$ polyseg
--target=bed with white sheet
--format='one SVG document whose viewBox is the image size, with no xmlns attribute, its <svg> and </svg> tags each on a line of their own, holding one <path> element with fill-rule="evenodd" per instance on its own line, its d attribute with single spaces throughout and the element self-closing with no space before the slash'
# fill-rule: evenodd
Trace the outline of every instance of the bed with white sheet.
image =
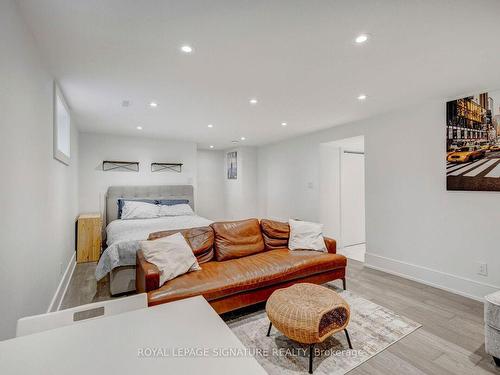
<svg viewBox="0 0 500 375">
<path fill-rule="evenodd" d="M 166 186 L 141 186 L 109 187 L 106 198 L 106 241 L 107 247 L 101 256 L 95 272 L 96 279 L 100 280 L 110 273 L 110 290 L 113 295 L 129 292 L 135 290 L 135 277 L 136 253 L 140 248 L 140 241 L 147 239 L 150 233 L 166 230 L 192 228 L 210 225 L 212 221 L 191 213 L 172 216 L 164 216 L 152 218 L 134 219 L 119 219 L 119 212 L 118 201 L 126 199 L 151 199 L 161 201 L 170 201 L 181 200 L 188 203 L 190 207 L 194 209 L 193 194 L 193 187 L 189 185 L 170 185 Z"/>
</svg>

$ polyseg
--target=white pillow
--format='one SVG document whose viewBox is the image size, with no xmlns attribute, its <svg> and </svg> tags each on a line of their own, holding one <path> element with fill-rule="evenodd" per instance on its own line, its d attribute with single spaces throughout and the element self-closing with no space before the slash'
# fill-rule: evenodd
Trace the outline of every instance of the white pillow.
<svg viewBox="0 0 500 375">
<path fill-rule="evenodd" d="M 161 205 L 160 208 L 159 212 L 159 216 L 187 216 L 194 215 L 194 213 L 189 204 L 177 204 L 175 205 Z"/>
<path fill-rule="evenodd" d="M 294 220 L 290 219 L 289 224 L 290 228 L 289 245 L 289 250 L 312 250 L 325 252 L 327 251 L 322 232 L 323 224 Z"/>
<path fill-rule="evenodd" d="M 190 271 L 201 270 L 196 258 L 191 248 L 181 233 L 175 233 L 175 234 L 155 240 L 145 241 L 141 241 L 141 246 L 144 256 L 147 261 L 156 265 L 160 272 L 160 286 L 166 282 Z"/>
<path fill-rule="evenodd" d="M 142 219 L 155 218 L 159 217 L 159 206 L 155 204 L 145 202 L 131 201 L 125 201 L 122 210 L 122 214 L 121 219 Z"/>
</svg>

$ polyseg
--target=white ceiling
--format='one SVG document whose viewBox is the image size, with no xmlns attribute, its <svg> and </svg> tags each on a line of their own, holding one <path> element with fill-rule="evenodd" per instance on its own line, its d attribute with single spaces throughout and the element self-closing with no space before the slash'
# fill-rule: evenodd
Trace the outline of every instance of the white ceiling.
<svg viewBox="0 0 500 375">
<path fill-rule="evenodd" d="M 84 0 L 19 0 L 20 9 L 37 40 L 44 58 L 63 89 L 80 129 L 95 132 L 163 137 L 196 141 L 201 148 L 212 144 L 219 148 L 230 147 L 231 141 L 245 135 L 247 145 L 259 145 L 367 117 L 429 98 L 449 98 L 482 90 L 500 88 L 500 1 L 496 0 L 378 0 L 352 1 L 336 0 L 225 0 Z M 371 39 L 363 45 L 355 45 L 354 40 L 359 33 L 370 33 Z M 187 43 L 194 47 L 194 53 L 187 55 L 180 52 L 180 46 Z M 253 97 L 259 98 L 259 105 L 250 106 L 248 100 Z M 355 98 L 365 92 L 369 98 L 362 103 Z M 120 105 L 125 98 L 133 103 L 127 109 Z M 148 102 L 155 100 L 160 105 L 155 109 L 150 108 Z M 209 123 L 215 124 L 213 129 L 206 128 Z M 144 126 L 142 131 L 135 130 L 138 125 Z M 288 123 L 287 128 L 280 125 L 284 121 Z"/>
</svg>

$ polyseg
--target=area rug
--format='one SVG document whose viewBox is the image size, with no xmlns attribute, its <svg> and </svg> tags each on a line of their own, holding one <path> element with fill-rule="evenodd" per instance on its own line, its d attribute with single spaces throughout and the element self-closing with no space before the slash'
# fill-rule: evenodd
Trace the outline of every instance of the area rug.
<svg viewBox="0 0 500 375">
<path fill-rule="evenodd" d="M 349 349 L 344 332 L 339 332 L 329 338 L 322 343 L 315 346 L 315 356 L 313 364 L 314 374 L 345 374 L 393 344 L 419 328 L 420 324 L 348 291 L 344 291 L 328 283 L 324 285 L 336 291 L 349 303 L 351 310 L 351 318 L 348 329 L 353 348 Z M 273 327 L 270 337 L 266 336 L 269 323 L 265 311 L 261 310 L 231 319 L 226 322 L 240 340 L 269 374 L 299 374 L 308 372 L 309 350 L 307 345 L 302 345 L 288 339 Z"/>
</svg>

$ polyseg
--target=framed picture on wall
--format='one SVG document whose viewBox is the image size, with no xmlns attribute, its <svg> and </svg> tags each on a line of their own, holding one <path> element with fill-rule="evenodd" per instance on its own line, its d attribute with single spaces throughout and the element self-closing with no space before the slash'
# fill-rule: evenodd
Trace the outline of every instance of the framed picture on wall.
<svg viewBox="0 0 500 375">
<path fill-rule="evenodd" d="M 446 107 L 446 164 L 447 190 L 490 191 L 500 191 L 500 90 L 495 91 L 479 93 L 447 102 Z"/>
<path fill-rule="evenodd" d="M 233 152 L 229 152 L 226 154 L 227 162 L 227 179 L 237 179 L 237 151 L 231 151 Z"/>
<path fill-rule="evenodd" d="M 69 108 L 61 91 L 54 81 L 53 110 L 53 155 L 55 159 L 67 165 L 70 165 L 71 155 L 71 121 Z"/>
</svg>

